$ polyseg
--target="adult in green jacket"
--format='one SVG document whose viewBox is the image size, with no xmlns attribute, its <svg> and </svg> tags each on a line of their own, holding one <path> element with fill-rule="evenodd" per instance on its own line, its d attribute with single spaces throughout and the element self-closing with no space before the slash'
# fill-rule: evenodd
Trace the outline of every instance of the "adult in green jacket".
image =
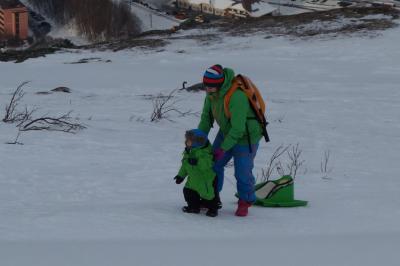
<svg viewBox="0 0 400 266">
<path fill-rule="evenodd" d="M 231 97 L 228 108 L 231 114 L 229 119 L 225 113 L 224 106 L 224 97 L 232 86 L 235 75 L 234 71 L 228 68 L 224 68 L 220 65 L 214 65 L 206 70 L 203 77 L 203 83 L 207 92 L 205 99 L 200 122 L 198 128 L 208 134 L 215 121 L 219 127 L 219 131 L 213 145 L 213 149 L 215 160 L 214 169 L 218 176 L 217 189 L 218 193 L 222 190 L 224 177 L 224 168 L 229 161 L 234 158 L 235 176 L 237 183 L 237 189 L 239 197 L 238 206 L 236 213 L 237 216 L 246 216 L 248 213 L 248 209 L 256 199 L 254 191 L 255 179 L 252 173 L 254 166 L 254 160 L 262 134 L 262 129 L 251 107 L 248 99 L 245 93 L 240 89 L 236 90 Z"/>
</svg>

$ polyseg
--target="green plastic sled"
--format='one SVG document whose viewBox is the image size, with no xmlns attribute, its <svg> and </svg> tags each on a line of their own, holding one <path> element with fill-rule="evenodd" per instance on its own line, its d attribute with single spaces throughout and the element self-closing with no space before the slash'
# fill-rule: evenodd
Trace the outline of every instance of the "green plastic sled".
<svg viewBox="0 0 400 266">
<path fill-rule="evenodd" d="M 292 177 L 287 175 L 288 176 L 283 176 L 277 180 L 264 182 L 256 185 L 255 187 L 256 201 L 254 204 L 255 205 L 267 207 L 294 207 L 305 206 L 309 203 L 307 201 L 297 200 L 294 199 L 294 181 Z"/>
</svg>

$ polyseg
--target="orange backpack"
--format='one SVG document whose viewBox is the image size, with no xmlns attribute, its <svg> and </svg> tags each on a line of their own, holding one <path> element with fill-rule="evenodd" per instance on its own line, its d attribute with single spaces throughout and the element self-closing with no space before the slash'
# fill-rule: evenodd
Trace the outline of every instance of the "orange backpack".
<svg viewBox="0 0 400 266">
<path fill-rule="evenodd" d="M 270 141 L 266 128 L 268 124 L 266 120 L 265 113 L 266 108 L 265 103 L 259 90 L 249 78 L 243 75 L 237 75 L 234 79 L 231 87 L 226 94 L 224 100 L 224 110 L 226 115 L 230 120 L 231 114 L 229 110 L 229 106 L 230 100 L 232 96 L 237 89 L 241 89 L 246 95 L 249 101 L 250 105 L 256 116 L 256 120 L 261 124 L 265 141 L 268 142 Z M 248 131 L 247 124 L 246 125 L 246 130 Z M 247 133 L 249 138 L 249 131 Z"/>
</svg>

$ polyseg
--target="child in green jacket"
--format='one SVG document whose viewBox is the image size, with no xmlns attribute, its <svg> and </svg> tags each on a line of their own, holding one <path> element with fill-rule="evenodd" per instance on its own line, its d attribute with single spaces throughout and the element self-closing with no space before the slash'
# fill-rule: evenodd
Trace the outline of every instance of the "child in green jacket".
<svg viewBox="0 0 400 266">
<path fill-rule="evenodd" d="M 183 153 L 182 165 L 177 176 L 174 178 L 176 183 L 179 184 L 183 182 L 186 177 L 188 177 L 183 191 L 185 200 L 188 205 L 182 208 L 183 212 L 190 213 L 200 213 L 200 206 L 205 206 L 208 210 L 206 216 L 215 217 L 218 215 L 218 202 L 215 191 L 215 185 L 216 175 L 213 169 L 213 157 L 212 148 L 208 140 L 206 133 L 198 129 L 192 129 L 194 130 L 187 131 L 185 137 L 185 150 Z"/>
</svg>

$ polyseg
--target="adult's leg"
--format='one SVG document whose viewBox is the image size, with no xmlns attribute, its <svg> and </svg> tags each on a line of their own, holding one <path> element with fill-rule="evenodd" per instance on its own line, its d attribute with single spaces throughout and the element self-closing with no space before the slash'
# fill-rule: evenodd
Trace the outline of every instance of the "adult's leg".
<svg viewBox="0 0 400 266">
<path fill-rule="evenodd" d="M 213 168 L 217 175 L 217 191 L 215 192 L 219 193 L 222 190 L 224 181 L 224 168 L 229 161 L 231 160 L 232 156 L 232 152 L 230 151 L 226 151 L 223 158 L 220 160 L 215 162 Z M 213 151 L 220 147 L 223 141 L 223 135 L 221 131 L 219 131 L 217 135 L 213 144 Z"/>
<path fill-rule="evenodd" d="M 237 181 L 237 190 L 239 195 L 239 199 L 250 203 L 254 203 L 256 199 L 254 187 L 255 185 L 255 179 L 252 171 L 254 167 L 254 159 L 256 155 L 258 147 L 258 143 L 252 145 L 252 150 L 251 154 L 248 145 L 237 145 L 233 148 L 233 152 L 235 172 L 235 177 Z"/>
</svg>

